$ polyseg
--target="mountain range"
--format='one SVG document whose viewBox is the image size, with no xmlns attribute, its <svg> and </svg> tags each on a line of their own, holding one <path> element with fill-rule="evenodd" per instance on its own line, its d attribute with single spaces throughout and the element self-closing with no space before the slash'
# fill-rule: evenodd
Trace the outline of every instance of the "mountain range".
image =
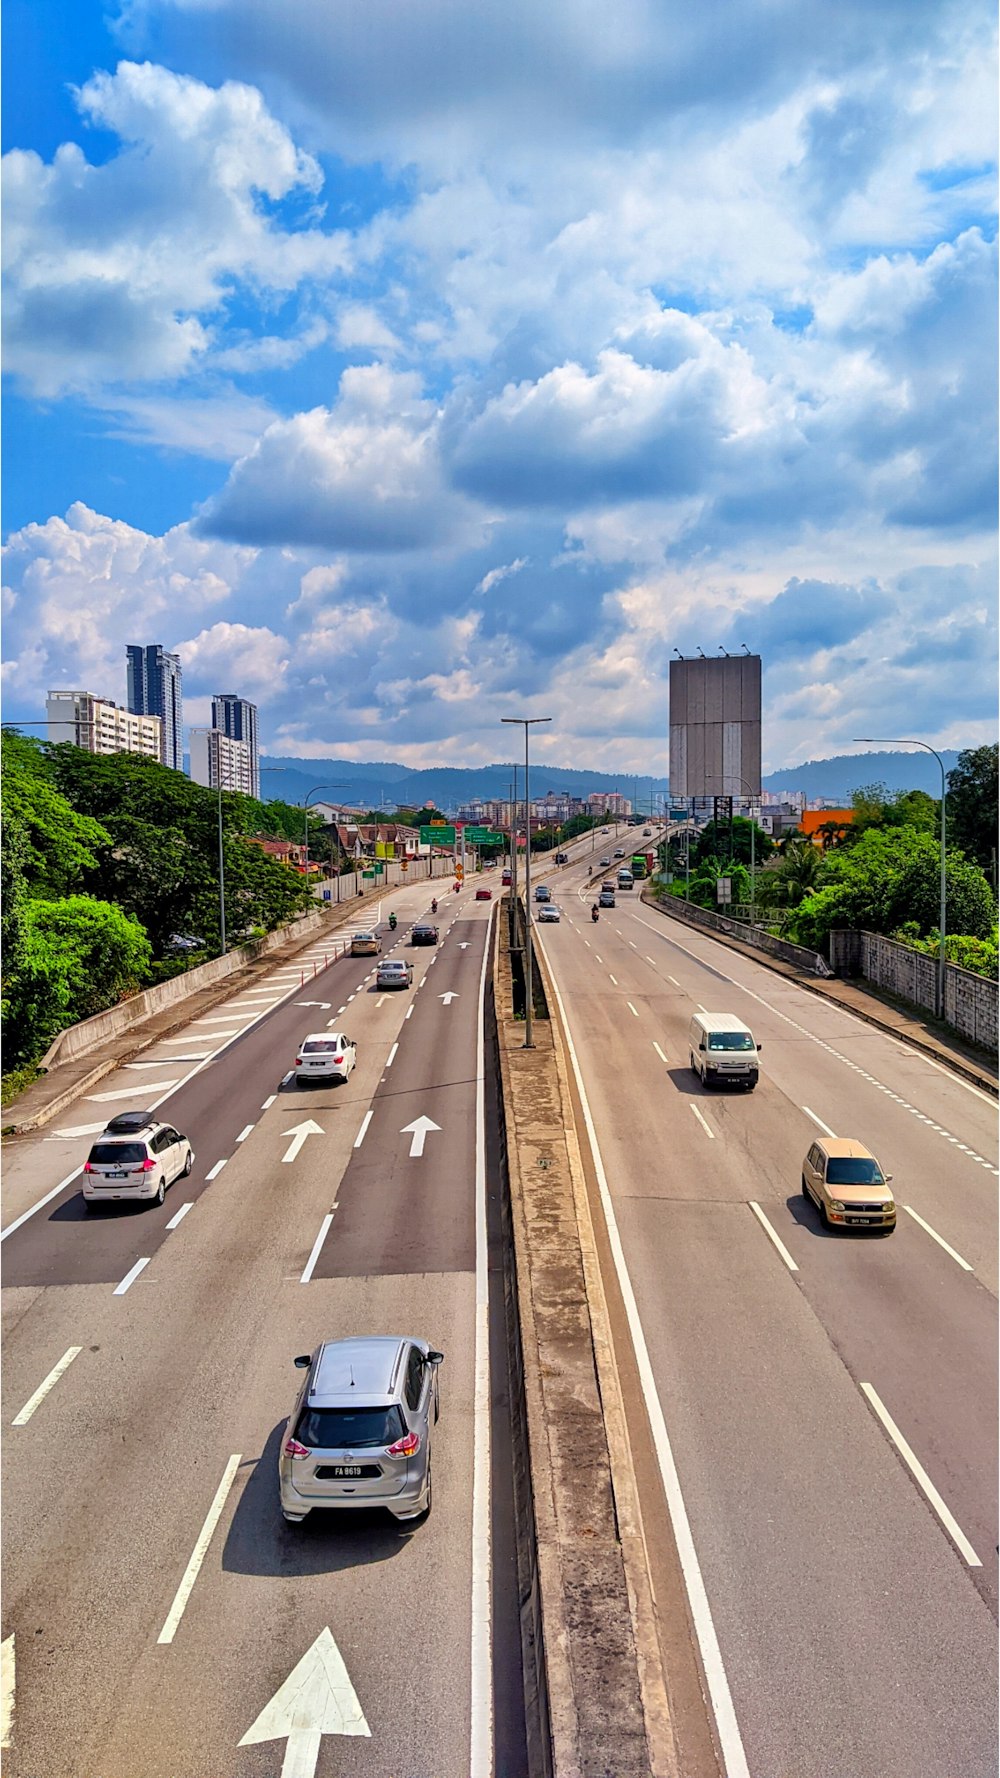
<svg viewBox="0 0 1000 1778">
<path fill-rule="evenodd" d="M 472 768 L 450 767 L 414 770 L 393 762 L 360 762 L 340 760 L 261 756 L 262 796 L 294 802 L 326 800 L 392 812 L 397 806 L 420 807 L 429 803 L 447 814 L 474 800 L 504 800 L 510 797 L 515 767 L 507 762 Z M 940 795 L 940 773 L 934 756 L 914 750 L 860 753 L 810 761 L 763 776 L 762 788 L 773 793 L 790 790 L 849 804 L 853 788 L 879 782 L 892 792 L 919 788 Z M 669 795 L 669 779 L 538 764 L 531 767 L 531 795 L 538 798 L 550 791 L 575 796 L 619 790 L 640 812 L 650 807 L 650 799 Z M 957 751 L 941 752 L 946 771 L 956 765 Z M 523 796 L 523 770 L 518 768 L 518 793 Z"/>
</svg>

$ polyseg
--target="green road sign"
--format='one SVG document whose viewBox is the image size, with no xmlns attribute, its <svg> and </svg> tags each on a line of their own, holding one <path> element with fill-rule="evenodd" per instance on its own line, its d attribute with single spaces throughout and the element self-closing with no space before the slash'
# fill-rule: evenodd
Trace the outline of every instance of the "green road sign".
<svg viewBox="0 0 1000 1778">
<path fill-rule="evenodd" d="M 503 835 L 483 826 L 466 826 L 465 831 L 466 842 L 476 845 L 503 845 L 505 840 Z"/>
<path fill-rule="evenodd" d="M 422 845 L 451 845 L 455 844 L 456 832 L 454 826 L 442 825 L 438 826 L 420 826 L 420 840 Z"/>
</svg>

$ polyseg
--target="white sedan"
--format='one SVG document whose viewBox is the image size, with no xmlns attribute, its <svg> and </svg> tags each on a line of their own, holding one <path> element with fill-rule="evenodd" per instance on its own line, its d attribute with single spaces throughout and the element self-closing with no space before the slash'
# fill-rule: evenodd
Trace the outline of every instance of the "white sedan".
<svg viewBox="0 0 1000 1778">
<path fill-rule="evenodd" d="M 303 1039 L 295 1064 L 295 1079 L 298 1086 L 306 1080 L 338 1080 L 346 1082 L 357 1061 L 357 1051 L 355 1043 L 343 1034 L 324 1032 L 309 1034 Z"/>
<path fill-rule="evenodd" d="M 542 905 L 537 909 L 535 917 L 537 923 L 559 923 L 561 916 L 560 909 L 552 902 Z"/>
</svg>

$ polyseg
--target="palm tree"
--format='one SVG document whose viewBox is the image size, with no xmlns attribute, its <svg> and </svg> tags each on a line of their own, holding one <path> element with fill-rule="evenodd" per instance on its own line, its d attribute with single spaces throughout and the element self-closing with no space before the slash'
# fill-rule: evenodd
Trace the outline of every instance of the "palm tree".
<svg viewBox="0 0 1000 1778">
<path fill-rule="evenodd" d="M 821 851 L 807 839 L 793 839 L 786 843 L 779 872 L 783 883 L 786 905 L 792 907 L 800 905 L 805 896 L 817 887 L 821 876 L 823 860 Z"/>
</svg>

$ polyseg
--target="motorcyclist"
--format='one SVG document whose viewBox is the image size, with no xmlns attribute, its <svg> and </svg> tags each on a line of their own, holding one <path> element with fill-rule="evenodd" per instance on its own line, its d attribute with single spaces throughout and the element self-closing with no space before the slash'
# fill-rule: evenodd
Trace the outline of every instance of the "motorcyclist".
<svg viewBox="0 0 1000 1778">
<path fill-rule="evenodd" d="M 599 918 L 599 911 L 597 903 L 592 905 L 591 913 L 592 921 L 596 923 Z"/>
<path fill-rule="evenodd" d="M 390 929 L 394 931 L 397 925 L 397 916 L 394 911 L 389 914 L 388 922 Z"/>
<path fill-rule="evenodd" d="M 431 912 L 436 914 L 438 907 L 438 903 L 436 898 L 432 898 L 431 907 Z"/>
</svg>

